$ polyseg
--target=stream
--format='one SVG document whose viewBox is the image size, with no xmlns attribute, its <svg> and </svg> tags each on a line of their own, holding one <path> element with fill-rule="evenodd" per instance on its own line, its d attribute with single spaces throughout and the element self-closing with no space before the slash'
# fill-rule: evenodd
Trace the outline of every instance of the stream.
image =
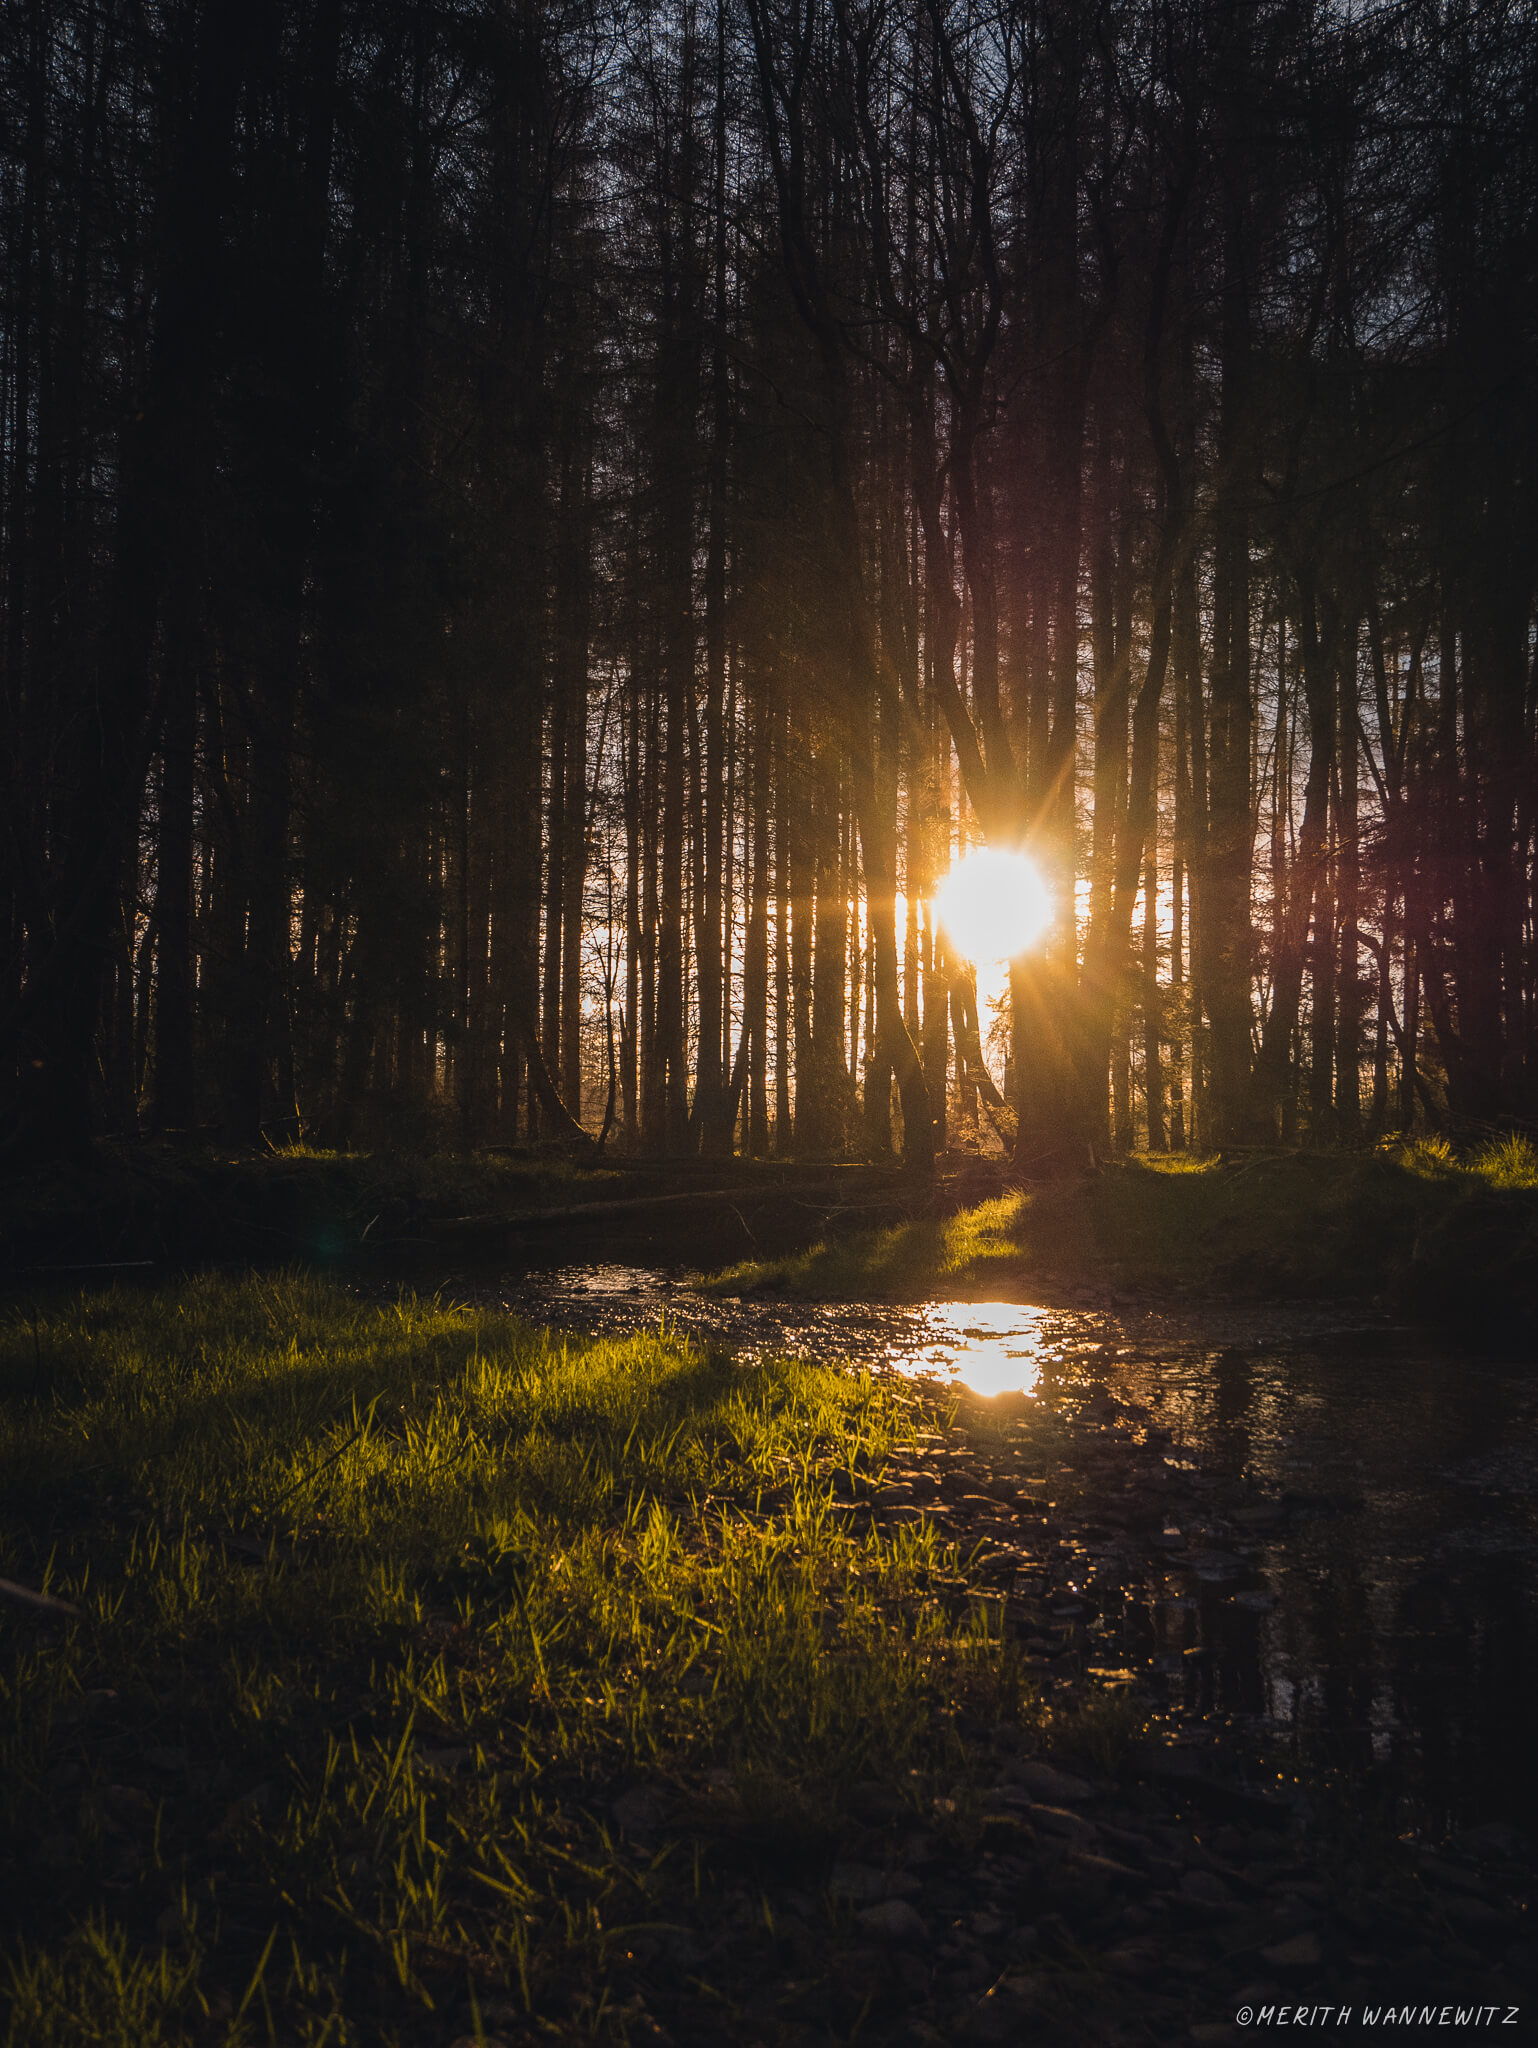
<svg viewBox="0 0 1538 2048">
<path fill-rule="evenodd" d="M 1419 1332 L 1325 1304 L 1167 1310 L 1102 1296 L 1073 1307 L 978 1301 L 860 1305 L 714 1297 L 662 1269 L 592 1264 L 521 1275 L 491 1289 L 510 1311 L 560 1330 L 599 1335 L 658 1328 L 729 1347 L 740 1359 L 787 1352 L 923 1377 L 986 1398 L 1023 1393 L 1043 1428 L 1071 1417 L 1107 1431 L 1106 1394 L 1120 1411 L 1118 1442 L 1141 1447 L 1140 1504 L 1168 1499 L 1163 1528 L 1140 1536 L 1097 1526 L 1093 1491 L 1078 1497 L 1069 1586 L 1108 1621 L 1099 1655 L 1128 1668 L 1178 1722 L 1242 1731 L 1336 1783 L 1380 1820 L 1438 1838 L 1460 1827 L 1503 1820 L 1538 1841 L 1538 1766 L 1530 1733 L 1538 1665 L 1538 1380 L 1520 1363 L 1461 1354 Z M 1226 1531 L 1241 1523 L 1242 1543 L 1206 1528 L 1206 1502 Z"/>
</svg>

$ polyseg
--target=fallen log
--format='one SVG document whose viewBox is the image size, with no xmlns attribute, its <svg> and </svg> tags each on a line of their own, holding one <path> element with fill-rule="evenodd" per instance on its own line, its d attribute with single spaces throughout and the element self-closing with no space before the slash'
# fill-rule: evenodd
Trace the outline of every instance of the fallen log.
<svg viewBox="0 0 1538 2048">
<path fill-rule="evenodd" d="M 509 1229 L 523 1229 L 590 1220 L 596 1221 L 704 1205 L 742 1207 L 778 1201 L 789 1205 L 855 1207 L 890 1204 L 905 1192 L 895 1185 L 889 1190 L 851 1190 L 846 1183 L 824 1183 L 807 1186 L 780 1183 L 771 1185 L 690 1190 L 670 1194 L 615 1198 L 547 1210 L 523 1212 L 506 1218 Z M 480 1220 L 463 1218 L 462 1223 Z"/>
</svg>

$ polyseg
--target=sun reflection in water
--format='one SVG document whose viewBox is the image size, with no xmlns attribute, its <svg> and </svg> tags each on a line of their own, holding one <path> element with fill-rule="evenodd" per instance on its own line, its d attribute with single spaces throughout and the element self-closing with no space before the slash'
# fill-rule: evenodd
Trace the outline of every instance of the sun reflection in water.
<svg viewBox="0 0 1538 2048">
<path fill-rule="evenodd" d="M 925 1324 L 924 1341 L 894 1362 L 909 1375 L 936 1375 L 953 1380 L 984 1398 L 1008 1393 L 1034 1395 L 1041 1379 L 1044 1309 L 1018 1303 L 955 1301 L 930 1303 L 922 1311 Z"/>
</svg>

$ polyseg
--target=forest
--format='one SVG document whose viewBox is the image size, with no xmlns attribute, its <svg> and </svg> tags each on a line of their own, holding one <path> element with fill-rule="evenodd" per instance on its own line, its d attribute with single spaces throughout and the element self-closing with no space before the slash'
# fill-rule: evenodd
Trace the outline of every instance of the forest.
<svg viewBox="0 0 1538 2048">
<path fill-rule="evenodd" d="M 637 1156 L 900 1156 L 920 1174 L 947 1145 L 1000 1147 L 1028 1174 L 1119 1152 L 1370 1143 L 1392 1133 L 1505 1131 L 1537 1118 L 1538 589 L 1538 21 L 1528 0 L 159 0 L 155 0 L 15 0 L 0 34 L 0 1145 L 11 1164 L 77 1155 L 100 1135 L 464 1148 L 590 1137 Z M 934 891 L 968 847 L 1024 848 L 1052 904 L 1042 942 L 1004 966 L 959 958 L 934 916 Z"/>
</svg>

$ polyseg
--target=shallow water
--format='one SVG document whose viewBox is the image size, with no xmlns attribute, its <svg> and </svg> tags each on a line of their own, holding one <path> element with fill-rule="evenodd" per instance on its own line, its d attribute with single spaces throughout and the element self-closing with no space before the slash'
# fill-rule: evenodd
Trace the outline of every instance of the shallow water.
<svg viewBox="0 0 1538 2048">
<path fill-rule="evenodd" d="M 664 1271 L 597 1265 L 526 1276 L 497 1291 L 510 1309 L 559 1328 L 607 1334 L 665 1325 L 748 1357 L 785 1351 L 960 1382 L 983 1396 L 1022 1391 L 1040 1414 L 1075 1412 L 1096 1387 L 1147 1414 L 1134 1433 L 1153 1432 L 1181 1545 L 1166 1552 L 1113 1529 L 1081 1545 L 1078 1583 L 1094 1609 L 1117 1615 L 1116 1642 L 1143 1650 L 1175 1711 L 1249 1726 L 1339 1781 L 1383 1818 L 1438 1834 L 1473 1821 L 1508 1819 L 1538 1840 L 1538 1768 L 1529 1734 L 1538 1666 L 1538 1381 L 1522 1363 L 1455 1354 L 1414 1332 L 1316 1307 L 1166 1313 L 1143 1308 L 942 1301 L 906 1306 L 734 1300 L 701 1295 Z M 1221 1498 L 1240 1479 L 1250 1499 L 1280 1507 L 1277 1527 L 1246 1527 L 1243 1542 L 1204 1535 L 1204 1498 Z"/>
</svg>

